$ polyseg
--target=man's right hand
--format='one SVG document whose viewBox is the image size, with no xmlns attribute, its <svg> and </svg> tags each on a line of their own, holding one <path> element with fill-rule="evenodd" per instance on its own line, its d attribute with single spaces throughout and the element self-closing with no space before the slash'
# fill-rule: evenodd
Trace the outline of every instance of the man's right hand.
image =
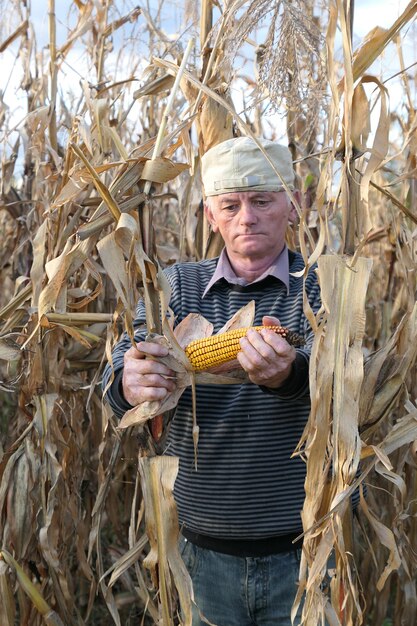
<svg viewBox="0 0 417 626">
<path fill-rule="evenodd" d="M 174 390 L 176 386 L 175 379 L 175 372 L 159 361 L 157 359 L 168 355 L 168 351 L 165 347 L 155 343 L 143 341 L 138 343 L 136 347 L 132 347 L 124 354 L 124 368 L 122 380 L 123 392 L 124 397 L 133 407 L 146 401 L 164 400 L 168 393 Z"/>
</svg>

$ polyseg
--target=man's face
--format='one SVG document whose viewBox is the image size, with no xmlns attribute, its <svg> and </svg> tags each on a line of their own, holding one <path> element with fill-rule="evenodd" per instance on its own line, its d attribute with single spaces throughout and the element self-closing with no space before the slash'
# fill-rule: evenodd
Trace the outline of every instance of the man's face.
<svg viewBox="0 0 417 626">
<path fill-rule="evenodd" d="M 215 232 L 219 231 L 223 238 L 228 253 L 230 257 L 252 260 L 277 257 L 284 247 L 286 229 L 289 221 L 295 217 L 295 211 L 285 191 L 276 192 L 264 191 L 248 191 L 246 192 L 234 192 L 211 197 L 205 208 L 207 217 Z"/>
</svg>

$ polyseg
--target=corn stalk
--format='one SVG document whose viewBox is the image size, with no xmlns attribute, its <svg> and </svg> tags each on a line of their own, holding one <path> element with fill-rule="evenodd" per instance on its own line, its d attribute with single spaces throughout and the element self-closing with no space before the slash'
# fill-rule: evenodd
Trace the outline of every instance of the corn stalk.
<svg viewBox="0 0 417 626">
<path fill-rule="evenodd" d="M 338 113 L 343 98 L 341 141 L 335 141 L 335 157 L 342 161 L 339 202 L 342 221 L 340 257 L 320 257 L 318 268 L 323 300 L 324 312 L 316 321 L 317 330 L 310 374 L 312 409 L 308 426 L 300 446 L 307 458 L 306 497 L 303 513 L 305 536 L 300 589 L 294 607 L 298 606 L 304 591 L 306 598 L 303 608 L 303 623 L 313 626 L 326 616 L 330 624 L 365 624 L 364 603 L 361 594 L 361 581 L 357 578 L 359 551 L 348 499 L 371 469 L 371 465 L 360 467 L 361 449 L 381 427 L 381 421 L 389 417 L 401 395 L 407 375 L 415 369 L 416 352 L 414 347 L 402 362 L 404 377 L 379 381 L 381 397 L 379 402 L 369 381 L 380 374 L 374 355 L 365 365 L 361 346 L 364 340 L 366 300 L 371 273 L 372 258 L 360 257 L 375 226 L 370 211 L 369 189 L 372 179 L 387 157 L 389 128 L 385 87 L 375 77 L 362 75 L 357 68 L 366 69 L 386 45 L 387 39 L 371 33 L 365 45 L 353 56 L 352 47 L 353 3 L 337 2 L 332 8 L 328 32 L 329 60 L 334 58 L 335 27 L 339 21 L 343 43 L 344 75 L 341 81 L 331 83 L 333 96 L 330 131 L 336 137 Z M 390 552 L 389 561 L 376 586 L 381 592 L 390 574 L 400 570 L 401 560 L 395 536 L 387 526 L 376 522 L 362 496 L 361 508 L 379 539 Z M 364 86 L 371 80 L 379 90 L 380 114 L 372 148 L 367 147 L 370 125 L 370 107 Z M 333 551 L 336 562 L 336 572 L 330 584 L 331 596 L 327 597 L 322 591 L 330 556 Z M 408 327 L 406 332 L 415 346 L 416 338 L 412 302 L 402 323 Z M 372 452 L 387 470 L 392 473 L 393 467 L 381 449 L 381 442 Z M 409 6 L 389 32 L 398 32 L 398 23 L 404 24 L 404 15 L 411 15 Z M 389 369 L 391 361 L 387 353 L 380 355 L 381 367 Z M 409 443 L 417 434 L 413 427 Z M 368 421 L 373 424 L 371 429 L 363 427 Z"/>
</svg>

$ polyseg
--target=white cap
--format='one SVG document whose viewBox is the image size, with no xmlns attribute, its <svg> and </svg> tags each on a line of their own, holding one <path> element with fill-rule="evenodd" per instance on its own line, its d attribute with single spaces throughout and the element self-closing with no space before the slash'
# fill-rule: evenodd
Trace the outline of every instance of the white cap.
<svg viewBox="0 0 417 626">
<path fill-rule="evenodd" d="M 279 178 L 253 139 L 249 137 L 238 137 L 221 142 L 207 151 L 202 158 L 202 179 L 206 197 L 218 195 L 231 192 L 257 190 L 264 191 L 280 191 L 284 189 L 283 180 L 290 189 L 294 189 L 294 173 L 291 152 L 286 146 L 264 139 L 259 141 L 282 178 Z"/>
</svg>

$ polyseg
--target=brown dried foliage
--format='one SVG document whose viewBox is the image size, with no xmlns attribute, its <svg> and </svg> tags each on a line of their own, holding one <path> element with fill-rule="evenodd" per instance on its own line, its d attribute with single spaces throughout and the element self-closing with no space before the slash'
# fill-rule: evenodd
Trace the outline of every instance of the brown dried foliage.
<svg viewBox="0 0 417 626">
<path fill-rule="evenodd" d="M 171 493 L 176 468 L 167 467 L 147 427 L 122 432 L 101 397 L 100 378 L 105 359 L 123 327 L 129 331 L 138 294 L 147 297 L 150 320 L 164 291 L 158 266 L 215 253 L 220 243 L 211 240 L 199 206 L 198 157 L 212 144 L 237 132 L 275 135 L 261 103 L 237 117 L 230 95 L 230 85 L 240 70 L 235 52 L 258 28 L 257 77 L 246 82 L 273 106 L 284 103 L 288 110 L 288 129 L 301 183 L 310 200 L 300 207 L 300 230 L 291 236 L 309 264 L 318 259 L 325 308 L 315 320 L 316 340 L 312 361 L 313 408 L 300 451 L 307 459 L 304 560 L 301 581 L 308 589 L 304 623 L 317 625 L 324 602 L 329 623 L 382 625 L 388 615 L 398 624 L 413 625 L 416 605 L 416 365 L 416 272 L 417 264 L 415 183 L 416 153 L 412 76 L 402 73 L 405 116 L 389 115 L 386 84 L 362 74 L 416 11 L 412 2 L 391 31 L 373 33 L 351 61 L 348 44 L 340 67 L 331 53 L 327 60 L 328 103 L 323 103 L 322 44 L 317 5 L 297 2 L 204 3 L 208 12 L 219 6 L 210 47 L 203 47 L 211 22 L 206 13 L 200 65 L 186 73 L 162 141 L 162 159 L 149 160 L 185 46 L 169 37 L 156 12 L 105 2 L 72 2 L 65 37 L 58 28 L 53 0 L 48 3 L 49 47 L 38 48 L 29 3 L 3 0 L 1 10 L 11 18 L 0 25 L 0 51 L 9 66 L 22 72 L 18 86 L 9 83 L 0 99 L 1 153 L 0 250 L 0 391 L 3 406 L 0 417 L 0 621 L 2 625 L 142 623 L 177 623 L 177 596 L 188 616 L 190 587 L 175 553 L 176 516 Z M 326 48 L 332 52 L 338 27 L 347 43 L 349 35 L 341 2 L 330 6 Z M 346 496 L 360 483 L 367 483 L 367 496 L 350 524 Z M 328 553 L 336 548 L 337 573 L 327 597 L 320 594 Z M 80 72 L 80 88 L 64 89 L 79 45 L 87 64 Z M 369 81 L 377 88 L 378 131 L 369 139 L 370 106 Z M 187 26 L 195 27 L 195 5 L 186 4 Z M 152 182 L 151 199 L 144 204 L 145 178 Z M 192 145 L 190 130 L 195 123 L 199 146 Z M 267 32 L 260 27 L 266 16 L 271 23 Z M 341 175 L 334 179 L 334 166 L 340 161 Z M 13 111 L 16 102 L 24 102 L 24 111 Z M 20 100 L 6 98 L 13 88 Z M 161 506 L 165 524 L 157 524 Z"/>
</svg>

